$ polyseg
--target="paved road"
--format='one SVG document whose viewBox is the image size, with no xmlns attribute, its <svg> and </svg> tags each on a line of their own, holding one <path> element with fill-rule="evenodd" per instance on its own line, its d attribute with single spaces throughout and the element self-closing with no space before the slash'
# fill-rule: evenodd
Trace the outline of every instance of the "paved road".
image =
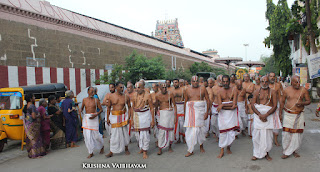
<svg viewBox="0 0 320 172">
<path fill-rule="evenodd" d="M 304 135 L 303 144 L 300 152 L 301 158 L 295 158 L 291 157 L 285 160 L 281 160 L 282 148 L 274 146 L 270 154 L 273 159 L 270 163 L 266 159 L 255 161 L 251 161 L 252 153 L 252 141 L 247 137 L 240 136 L 232 145 L 232 155 L 226 155 L 221 159 L 215 158 L 219 153 L 218 143 L 215 142 L 213 138 L 208 138 L 204 145 L 206 153 L 199 153 L 199 146 L 195 146 L 195 155 L 186 159 L 185 156 L 187 148 L 186 144 L 176 144 L 173 146 L 174 152 L 169 154 L 166 149 L 161 157 L 157 155 L 157 150 L 154 144 L 155 139 L 152 137 L 149 154 L 149 159 L 143 160 L 141 155 L 137 153 L 139 151 L 135 139 L 129 146 L 132 155 L 127 156 L 123 153 L 117 154 L 113 157 L 108 159 L 103 155 L 98 154 L 98 150 L 93 158 L 89 160 L 86 158 L 88 154 L 87 150 L 83 142 L 79 143 L 80 147 L 53 151 L 46 156 L 40 159 L 29 159 L 26 152 L 19 149 L 19 142 L 11 141 L 2 153 L 0 153 L 0 172 L 12 171 L 16 172 L 23 171 L 30 171 L 34 172 L 41 171 L 123 171 L 123 169 L 113 169 L 111 163 L 146 163 L 148 171 L 181 171 L 185 172 L 190 171 L 253 171 L 269 172 L 271 171 L 310 172 L 316 172 L 320 171 L 320 122 L 311 120 L 315 118 L 314 111 L 310 111 L 315 108 L 316 104 L 312 104 L 306 108 L 306 131 Z M 82 163 L 101 163 L 108 164 L 112 167 L 109 169 L 82 169 Z M 109 138 L 104 139 L 106 150 L 108 152 L 109 144 Z M 126 171 L 139 171 L 142 169 L 126 169 Z"/>
</svg>

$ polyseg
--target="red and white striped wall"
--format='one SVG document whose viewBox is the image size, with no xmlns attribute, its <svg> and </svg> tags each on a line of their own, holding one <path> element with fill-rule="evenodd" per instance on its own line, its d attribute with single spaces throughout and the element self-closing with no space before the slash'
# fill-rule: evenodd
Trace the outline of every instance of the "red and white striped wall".
<svg viewBox="0 0 320 172">
<path fill-rule="evenodd" d="M 82 90 L 89 86 L 95 86 L 95 80 L 99 79 L 101 75 L 102 75 L 106 72 L 111 73 L 111 70 L 97 69 L 90 69 L 68 68 L 41 67 L 10 66 L 0 66 L 0 88 L 7 87 L 14 87 L 34 85 L 38 84 L 57 83 L 63 83 L 71 90 L 77 94 Z"/>
</svg>

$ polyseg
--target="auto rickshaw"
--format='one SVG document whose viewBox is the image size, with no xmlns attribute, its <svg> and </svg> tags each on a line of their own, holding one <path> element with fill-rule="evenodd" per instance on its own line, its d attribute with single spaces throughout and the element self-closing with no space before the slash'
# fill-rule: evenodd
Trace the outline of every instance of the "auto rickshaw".
<svg viewBox="0 0 320 172">
<path fill-rule="evenodd" d="M 25 144 L 25 133 L 23 123 L 24 116 L 22 111 L 25 103 L 24 98 L 25 94 L 33 93 L 36 99 L 36 103 L 41 98 L 47 98 L 51 95 L 60 95 L 61 97 L 65 97 L 65 92 L 67 89 L 65 85 L 61 83 L 57 83 L 53 84 L 45 84 L 19 87 L 15 88 L 0 88 L 0 152 L 2 151 L 5 143 L 7 143 L 7 139 L 16 140 L 21 140 L 21 147 L 22 151 Z"/>
</svg>

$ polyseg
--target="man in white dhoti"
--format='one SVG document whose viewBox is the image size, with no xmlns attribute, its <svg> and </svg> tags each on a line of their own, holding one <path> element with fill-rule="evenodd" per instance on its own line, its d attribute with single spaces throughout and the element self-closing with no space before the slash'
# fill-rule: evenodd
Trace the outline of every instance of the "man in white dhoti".
<svg viewBox="0 0 320 172">
<path fill-rule="evenodd" d="M 222 82 L 223 88 L 220 89 L 218 93 L 218 109 L 217 107 L 218 115 L 218 123 L 220 132 L 219 139 L 219 146 L 221 149 L 220 154 L 216 157 L 221 159 L 224 155 L 224 148 L 227 147 L 227 154 L 232 154 L 231 149 L 231 145 L 235 139 L 236 134 L 238 134 L 240 130 L 239 115 L 237 111 L 237 88 L 233 87 L 230 87 L 230 79 L 228 75 L 224 75 L 222 78 Z"/>
<path fill-rule="evenodd" d="M 159 152 L 156 154 L 161 155 L 162 153 L 162 149 L 168 147 L 169 145 L 169 152 L 173 152 L 172 148 L 172 144 L 174 140 L 174 129 L 175 123 L 177 120 L 177 109 L 175 103 L 173 94 L 167 91 L 167 87 L 165 83 L 162 83 L 160 89 L 161 90 L 156 96 L 156 106 L 159 110 L 160 116 L 159 114 L 158 129 L 158 142 Z"/>
<path fill-rule="evenodd" d="M 109 103 L 107 109 L 107 122 L 111 127 L 110 149 L 110 153 L 105 156 L 108 157 L 112 157 L 114 152 L 115 153 L 120 153 L 124 151 L 126 155 L 129 155 L 130 153 L 128 149 L 128 145 L 130 141 L 128 129 L 128 122 L 130 119 L 132 115 L 131 114 L 132 111 L 129 96 L 123 93 L 124 86 L 121 82 L 117 82 L 115 86 L 116 88 L 116 93 L 112 94 L 109 99 Z M 125 107 L 127 106 L 128 108 Z M 110 114 L 111 111 L 111 116 Z"/>
<path fill-rule="evenodd" d="M 176 144 L 182 143 L 181 142 L 180 138 L 182 137 L 183 143 L 187 143 L 185 141 L 185 128 L 183 127 L 184 123 L 185 116 L 184 111 L 184 98 L 183 93 L 184 95 L 185 87 L 182 85 L 181 87 L 181 83 L 184 83 L 183 80 L 174 79 L 173 82 L 174 89 L 172 89 L 172 93 L 174 97 L 174 99 L 177 109 L 177 120 L 175 123 L 175 132 L 174 130 L 175 136 L 175 140 L 177 140 Z"/>
<path fill-rule="evenodd" d="M 127 87 L 126 91 L 128 93 L 126 93 L 127 95 L 130 99 L 131 101 L 134 94 L 134 88 L 132 83 L 130 82 L 128 83 L 127 82 Z M 128 131 L 130 139 L 130 143 L 131 142 L 131 138 L 135 136 L 135 132 L 131 129 L 133 129 L 133 126 L 131 126 L 132 115 L 129 120 L 129 124 Z M 131 107 L 132 107 L 132 103 L 130 102 Z"/>
<path fill-rule="evenodd" d="M 109 86 L 109 90 L 110 92 L 105 95 L 103 100 L 102 105 L 105 105 L 106 107 L 105 113 L 107 111 L 107 108 L 109 101 L 110 96 L 115 93 L 115 85 L 114 83 L 110 83 Z M 111 126 L 108 124 L 107 123 L 106 119 L 107 115 L 105 114 L 105 124 L 106 132 L 107 132 L 110 137 L 111 135 Z"/>
<path fill-rule="evenodd" d="M 279 115 L 276 110 L 277 106 L 276 92 L 269 87 L 269 80 L 267 76 L 261 77 L 261 88 L 255 91 L 253 96 L 252 103 L 252 109 L 254 112 L 254 129 L 252 134 L 253 148 L 253 155 L 252 160 L 260 159 L 265 157 L 269 161 L 273 160 L 272 159 L 269 154 L 270 150 L 272 149 L 273 135 L 273 129 L 278 129 L 282 128 L 281 125 Z"/>
<path fill-rule="evenodd" d="M 94 97 L 94 88 L 89 86 L 88 91 L 88 97 L 83 99 L 82 104 L 82 106 L 79 111 L 80 116 L 82 112 L 85 107 L 85 114 L 83 118 L 82 125 L 85 144 L 88 150 L 89 154 L 90 155 L 86 158 L 90 158 L 94 155 L 93 153 L 94 149 L 98 149 L 100 150 L 100 154 L 104 154 L 103 137 L 99 132 L 99 120 L 97 116 L 102 112 L 102 108 L 100 102 L 96 99 Z M 100 109 L 99 113 L 96 109 Z"/>
<path fill-rule="evenodd" d="M 279 104 L 281 95 L 282 95 L 283 89 L 281 84 L 277 82 L 276 81 L 276 76 L 274 72 L 270 72 L 268 78 L 269 76 L 269 87 L 276 92 L 277 100 L 277 113 L 279 113 L 279 108 L 280 108 Z M 279 142 L 278 141 L 279 130 L 275 129 L 273 130 L 274 136 L 274 142 L 276 146 L 280 146 Z"/>
<path fill-rule="evenodd" d="M 188 145 L 188 153 L 184 156 L 187 157 L 193 155 L 194 146 L 198 143 L 199 143 L 200 147 L 200 152 L 204 153 L 205 151 L 203 147 L 203 143 L 206 139 L 205 136 L 206 132 L 204 124 L 204 122 L 208 117 L 208 116 L 210 109 L 210 103 L 208 94 L 206 88 L 203 86 L 199 86 L 199 80 L 198 76 L 193 76 L 191 80 L 192 86 L 187 88 L 185 92 L 184 91 L 185 103 L 185 120 L 184 127 L 186 127 L 186 134 L 185 132 L 187 147 Z"/>
<path fill-rule="evenodd" d="M 281 100 L 280 109 L 280 117 L 282 117 L 283 121 L 282 143 L 283 149 L 283 154 L 282 159 L 289 157 L 292 153 L 296 158 L 301 156 L 297 152 L 301 145 L 304 128 L 304 115 L 303 111 L 305 106 L 310 104 L 311 100 L 308 92 L 305 88 L 300 86 L 300 76 L 293 76 L 291 79 L 291 86 L 285 88 L 283 92 L 283 96 Z"/>
<path fill-rule="evenodd" d="M 212 131 L 214 135 L 212 136 L 216 138 L 216 142 L 220 141 L 219 140 L 219 135 L 220 133 L 218 123 L 218 110 L 217 112 L 218 104 L 218 95 L 219 91 L 222 87 L 222 75 L 218 75 L 214 87 L 212 89 L 213 99 L 214 99 L 212 103 L 211 111 L 212 115 L 211 120 L 211 125 Z"/>
<path fill-rule="evenodd" d="M 247 127 L 248 117 L 246 113 L 246 108 L 247 104 L 246 97 L 246 92 L 245 88 L 242 87 L 242 80 L 240 79 L 238 80 L 236 80 L 236 85 L 238 97 L 237 102 L 238 109 L 238 113 L 240 118 L 239 121 L 240 125 L 240 129 L 243 136 L 246 136 L 245 131 Z"/>
<path fill-rule="evenodd" d="M 140 152 L 138 153 L 143 153 L 143 159 L 147 159 L 148 157 L 147 152 L 149 148 L 150 136 L 150 128 L 154 128 L 154 109 L 152 101 L 151 96 L 148 92 L 146 92 L 144 88 L 143 83 L 139 82 L 138 82 L 136 87 L 137 91 L 134 95 L 132 101 L 132 105 L 134 112 L 133 111 L 133 116 L 131 121 L 132 123 L 133 129 L 136 133 L 136 139 L 138 140 L 139 144 Z"/>
<path fill-rule="evenodd" d="M 209 101 L 210 101 L 209 103 L 211 106 L 214 100 L 213 89 L 212 89 L 214 85 L 214 79 L 210 77 L 210 78 L 207 79 L 208 87 L 206 87 L 207 93 L 208 91 Z M 210 110 L 208 118 L 205 121 L 206 132 L 207 132 L 206 137 L 207 139 L 210 135 L 210 133 L 209 132 L 213 130 L 211 128 L 212 124 L 211 125 L 212 114 Z"/>
</svg>

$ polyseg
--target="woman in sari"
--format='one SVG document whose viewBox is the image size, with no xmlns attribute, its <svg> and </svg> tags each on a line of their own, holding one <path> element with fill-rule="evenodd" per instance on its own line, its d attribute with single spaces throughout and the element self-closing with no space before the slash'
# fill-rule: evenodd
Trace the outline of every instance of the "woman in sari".
<svg viewBox="0 0 320 172">
<path fill-rule="evenodd" d="M 26 146 L 28 153 L 28 157 L 31 158 L 40 158 L 46 154 L 45 148 L 44 148 L 40 132 L 40 125 L 41 127 L 40 120 L 40 116 L 34 104 L 35 102 L 35 97 L 30 93 L 26 95 L 25 94 L 25 99 L 27 102 L 23 110 L 24 114 L 24 126 L 27 138 L 26 139 Z"/>
<path fill-rule="evenodd" d="M 42 140 L 43 140 L 43 144 L 48 154 L 48 150 L 50 145 L 50 119 L 51 115 L 48 115 L 46 110 L 47 104 L 47 103 L 44 98 L 41 98 L 39 101 L 39 105 L 38 109 L 37 109 L 41 117 L 41 128 L 40 128 Z"/>
<path fill-rule="evenodd" d="M 51 139 L 51 148 L 52 150 L 57 149 L 61 149 L 66 148 L 65 137 L 65 128 L 63 124 L 63 116 L 61 112 L 57 106 L 56 105 L 56 97 L 52 95 L 48 97 L 48 106 L 47 110 L 49 115 L 51 115 L 51 120 L 50 125 L 52 132 L 53 130 L 53 135 Z"/>
</svg>

